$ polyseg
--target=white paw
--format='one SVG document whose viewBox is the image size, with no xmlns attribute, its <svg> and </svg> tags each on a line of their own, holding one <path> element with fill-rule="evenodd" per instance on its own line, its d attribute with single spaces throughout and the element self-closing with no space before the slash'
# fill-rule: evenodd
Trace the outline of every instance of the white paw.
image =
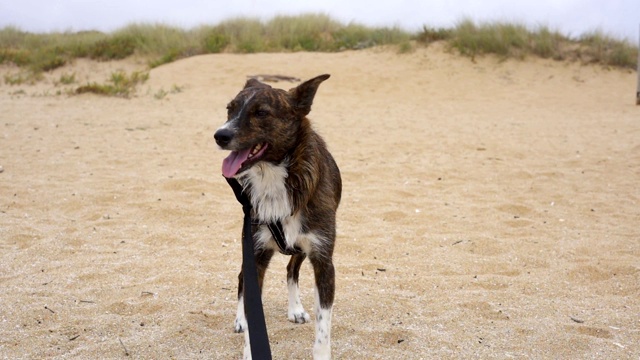
<svg viewBox="0 0 640 360">
<path fill-rule="evenodd" d="M 288 320 L 294 323 L 302 324 L 310 322 L 310 315 L 302 309 L 301 310 L 293 311 L 289 311 L 288 314 Z"/>
<path fill-rule="evenodd" d="M 240 297 L 238 303 L 237 311 L 236 316 L 234 323 L 234 332 L 237 333 L 241 333 L 248 329 L 248 326 L 244 310 L 244 304 L 243 299 L 244 298 Z"/>
<path fill-rule="evenodd" d="M 247 328 L 248 327 L 246 319 L 243 317 L 241 318 L 236 318 L 234 322 L 234 332 L 236 333 L 240 333 L 244 332 Z"/>
</svg>

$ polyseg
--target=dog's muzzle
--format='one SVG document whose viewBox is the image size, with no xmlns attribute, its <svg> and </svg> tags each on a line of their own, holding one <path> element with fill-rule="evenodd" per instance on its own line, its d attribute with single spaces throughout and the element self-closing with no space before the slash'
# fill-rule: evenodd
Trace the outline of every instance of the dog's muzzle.
<svg viewBox="0 0 640 360">
<path fill-rule="evenodd" d="M 216 142 L 219 146 L 224 148 L 226 146 L 231 142 L 234 136 L 234 132 L 232 130 L 224 128 L 221 128 L 214 133 L 214 138 Z"/>
</svg>

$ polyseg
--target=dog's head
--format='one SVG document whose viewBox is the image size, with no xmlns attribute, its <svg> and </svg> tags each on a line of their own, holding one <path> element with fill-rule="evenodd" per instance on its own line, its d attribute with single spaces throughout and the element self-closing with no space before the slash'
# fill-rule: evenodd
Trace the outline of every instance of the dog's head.
<svg viewBox="0 0 640 360">
<path fill-rule="evenodd" d="M 319 85 L 331 75 L 325 74 L 311 79 L 288 91 L 277 89 L 253 79 L 247 81 L 244 88 L 238 94 L 227 106 L 228 118 L 224 125 L 215 132 L 214 137 L 217 144 L 224 150 L 231 150 L 231 154 L 223 161 L 222 171 L 224 176 L 228 178 L 233 177 L 245 171 L 255 164 L 260 161 L 269 161 L 277 164 L 281 162 L 289 151 L 293 148 L 297 140 L 297 134 L 303 120 L 310 111 L 313 100 Z"/>
</svg>

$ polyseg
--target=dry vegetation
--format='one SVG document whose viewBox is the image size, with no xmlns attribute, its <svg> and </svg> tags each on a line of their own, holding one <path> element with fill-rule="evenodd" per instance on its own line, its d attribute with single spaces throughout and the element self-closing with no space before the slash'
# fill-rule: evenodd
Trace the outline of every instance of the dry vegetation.
<svg viewBox="0 0 640 360">
<path fill-rule="evenodd" d="M 25 70 L 21 73 L 4 78 L 6 84 L 34 83 L 40 79 L 42 73 L 61 67 L 77 58 L 87 58 L 103 61 L 126 58 L 135 54 L 150 59 L 148 64 L 151 68 L 183 58 L 201 54 L 225 52 L 245 53 L 307 51 L 335 52 L 350 49 L 359 49 L 379 45 L 396 45 L 401 53 L 411 52 L 415 46 L 425 46 L 434 41 L 445 41 L 451 51 L 473 58 L 480 55 L 493 54 L 503 58 L 522 58 L 533 56 L 635 69 L 639 49 L 627 41 L 617 39 L 597 31 L 571 38 L 544 26 L 532 29 L 520 24 L 506 23 L 489 23 L 477 24 L 470 20 L 462 20 L 452 29 L 423 27 L 418 33 L 411 33 L 396 27 L 369 27 L 355 23 L 343 24 L 323 14 L 306 14 L 297 16 L 278 16 L 266 22 L 250 18 L 235 18 L 213 25 L 186 30 L 161 24 L 132 24 L 111 33 L 92 31 L 36 34 L 9 27 L 0 30 L 0 63 L 13 64 Z M 98 85 L 88 84 L 78 89 L 79 92 L 96 90 L 97 93 L 122 95 L 128 92 L 112 88 L 117 84 Z"/>
</svg>

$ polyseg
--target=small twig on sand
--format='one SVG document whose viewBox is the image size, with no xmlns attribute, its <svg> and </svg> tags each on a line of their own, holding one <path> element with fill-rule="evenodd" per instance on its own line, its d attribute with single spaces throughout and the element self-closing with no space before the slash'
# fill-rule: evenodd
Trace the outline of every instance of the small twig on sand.
<svg viewBox="0 0 640 360">
<path fill-rule="evenodd" d="M 96 301 L 84 300 L 79 300 L 80 303 L 90 303 L 94 304 L 95 302 Z"/>
<path fill-rule="evenodd" d="M 247 76 L 247 78 L 265 82 L 277 82 L 281 81 L 298 82 L 300 81 L 300 79 L 295 77 L 280 75 L 276 75 L 260 74 L 258 75 L 251 75 Z"/>
<path fill-rule="evenodd" d="M 584 323 L 584 320 L 578 319 L 579 318 L 575 318 L 571 316 L 570 315 L 570 319 L 575 322 L 578 323 Z"/>
<path fill-rule="evenodd" d="M 70 338 L 69 341 L 71 341 L 75 340 L 80 337 L 79 333 L 78 335 L 76 335 Z"/>
<path fill-rule="evenodd" d="M 126 347 L 121 339 L 122 338 L 118 338 L 119 341 L 124 350 L 125 354 L 125 356 L 129 356 L 130 355 Z"/>
<path fill-rule="evenodd" d="M 155 296 L 155 293 L 147 291 L 142 291 L 141 294 L 141 296 Z"/>
<path fill-rule="evenodd" d="M 46 306 L 43 307 L 52 313 L 54 313 L 56 312 Z"/>
</svg>

